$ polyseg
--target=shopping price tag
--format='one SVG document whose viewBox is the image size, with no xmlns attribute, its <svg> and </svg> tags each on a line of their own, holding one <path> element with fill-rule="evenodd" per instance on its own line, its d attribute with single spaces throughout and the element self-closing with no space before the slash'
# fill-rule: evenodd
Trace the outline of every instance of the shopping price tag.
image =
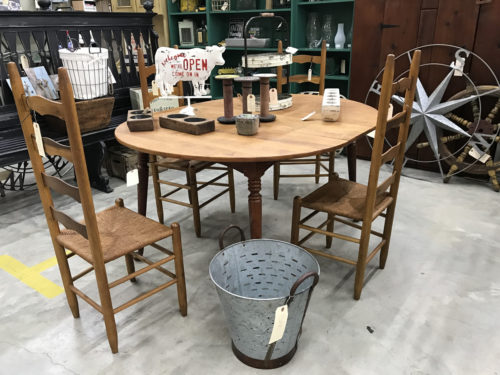
<svg viewBox="0 0 500 375">
<path fill-rule="evenodd" d="M 227 1 L 222 5 L 221 10 L 223 11 L 227 10 L 227 9 L 229 5 Z"/>
<path fill-rule="evenodd" d="M 346 60 L 344 59 L 341 60 L 340 69 L 340 73 L 342 74 L 346 74 Z"/>
<path fill-rule="evenodd" d="M 127 187 L 135 186 L 136 185 L 139 183 L 139 178 L 138 169 L 134 169 L 126 173 L 126 181 Z"/>
<path fill-rule="evenodd" d="M 480 152 L 480 150 L 475 146 L 471 148 L 468 154 L 475 159 L 480 161 L 483 164 L 487 162 L 491 156 L 489 154 Z"/>
<path fill-rule="evenodd" d="M 158 96 L 159 96 L 159 89 L 157 84 L 155 80 L 153 80 L 152 83 L 152 91 L 153 95 Z"/>
<path fill-rule="evenodd" d="M 312 77 L 312 70 L 310 67 L 308 70 L 308 81 L 311 81 Z"/>
<path fill-rule="evenodd" d="M 273 328 L 269 342 L 271 344 L 281 339 L 285 331 L 287 321 L 288 317 L 288 305 L 284 305 L 280 306 L 275 310 L 275 318 Z"/>
<path fill-rule="evenodd" d="M 256 108 L 256 106 L 255 95 L 251 94 L 250 93 L 247 97 L 247 108 L 248 112 L 255 112 Z"/>
<path fill-rule="evenodd" d="M 298 49 L 294 47 L 289 46 L 289 47 L 286 48 L 285 52 L 293 55 L 294 54 L 298 52 Z"/>
<path fill-rule="evenodd" d="M 39 155 L 42 157 L 46 157 L 43 144 L 40 127 L 38 123 L 37 122 L 33 122 L 33 126 L 34 130 L 35 140 Z"/>
<path fill-rule="evenodd" d="M 270 106 L 277 106 L 278 104 L 278 96 L 277 89 L 275 88 L 271 88 L 269 92 L 270 100 Z"/>
<path fill-rule="evenodd" d="M 387 119 L 390 120 L 393 116 L 393 105 L 390 103 L 389 105 Z"/>
</svg>

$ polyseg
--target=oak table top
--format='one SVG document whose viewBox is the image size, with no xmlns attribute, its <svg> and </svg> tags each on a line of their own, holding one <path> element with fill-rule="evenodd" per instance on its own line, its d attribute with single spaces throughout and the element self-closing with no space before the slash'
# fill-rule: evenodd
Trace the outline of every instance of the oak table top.
<svg viewBox="0 0 500 375">
<path fill-rule="evenodd" d="M 120 143 L 130 148 L 140 151 L 139 162 L 138 210 L 142 215 L 146 213 L 148 176 L 148 154 L 192 160 L 199 160 L 223 163 L 241 172 L 247 177 L 249 193 L 248 200 L 251 238 L 260 238 L 262 234 L 262 217 L 261 178 L 265 171 L 276 161 L 314 155 L 344 147 L 375 128 L 377 114 L 377 110 L 362 103 L 348 100 L 341 100 L 341 109 L 340 118 L 335 122 L 322 122 L 321 117 L 322 96 L 308 95 L 293 95 L 293 106 L 276 112 L 276 122 L 262 123 L 257 134 L 253 136 L 242 136 L 237 134 L 235 125 L 224 125 L 216 122 L 215 131 L 201 135 L 193 135 L 159 127 L 159 116 L 170 113 L 178 113 L 178 108 L 155 114 L 154 131 L 130 132 L 125 122 L 115 129 L 115 136 Z M 223 100 L 215 100 L 192 105 L 197 109 L 196 116 L 214 120 L 223 114 Z M 234 100 L 234 114 L 242 113 L 241 100 Z M 305 121 L 300 120 L 314 111 L 317 113 Z"/>
<path fill-rule="evenodd" d="M 167 113 L 178 113 L 178 108 L 155 114 L 155 129 L 151 132 L 130 132 L 126 124 L 121 124 L 115 131 L 116 138 L 124 145 L 142 152 L 191 160 L 199 160 L 219 162 L 278 161 L 297 157 L 314 155 L 342 147 L 374 129 L 377 110 L 365 104 L 348 100 L 341 100 L 341 112 L 339 120 L 335 122 L 325 122 L 321 120 L 321 110 L 322 96 L 308 95 L 293 95 L 293 107 L 276 112 L 278 118 L 274 122 L 262 123 L 257 134 L 253 136 L 241 136 L 237 134 L 235 125 L 223 125 L 216 122 L 215 131 L 201 135 L 193 135 L 159 127 L 158 117 Z M 196 116 L 214 120 L 223 114 L 223 100 L 215 100 L 192 105 L 198 109 Z M 234 100 L 234 114 L 242 113 L 240 100 Z M 300 119 L 316 110 L 316 114 L 306 121 Z"/>
</svg>

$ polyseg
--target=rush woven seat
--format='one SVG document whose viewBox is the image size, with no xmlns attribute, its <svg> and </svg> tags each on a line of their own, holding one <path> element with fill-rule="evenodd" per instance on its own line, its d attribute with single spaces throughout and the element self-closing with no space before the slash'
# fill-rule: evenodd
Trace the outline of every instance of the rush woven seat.
<svg viewBox="0 0 500 375">
<path fill-rule="evenodd" d="M 417 82 L 420 62 L 420 50 L 416 50 L 413 55 L 408 75 L 393 83 L 394 73 L 394 55 L 387 56 L 382 83 L 375 134 L 372 150 L 370 171 L 367 186 L 339 178 L 335 176 L 326 184 L 303 198 L 295 197 L 294 201 L 291 234 L 291 242 L 301 246 L 313 254 L 356 266 L 354 298 L 359 299 L 362 291 L 366 266 L 380 250 L 380 269 L 384 268 L 387 260 L 401 172 L 403 164 L 406 143 Z M 358 244 L 357 260 L 340 256 L 328 250 L 331 246 L 334 238 Z M 388 119 L 391 96 L 404 92 L 404 103 L 400 112 Z M 334 222 L 338 222 L 361 231 L 360 238 L 334 231 Z M 316 234 L 326 236 L 326 249 L 313 248 L 303 245 Z M 384 151 L 386 129 L 398 130 L 397 142 Z M 381 165 L 392 162 L 392 174 L 379 184 L 379 174 Z M 382 233 L 372 230 L 372 223 L 379 215 L 385 221 Z M 380 242 L 368 253 L 371 234 L 381 238 Z M 318 214 L 326 214 L 326 220 L 314 225 L 309 223 Z M 301 207 L 313 210 L 301 219 Z M 309 232 L 300 238 L 300 230 Z M 362 226 L 351 221 L 362 221 Z"/>
<path fill-rule="evenodd" d="M 74 97 L 67 70 L 59 67 L 59 85 L 61 102 L 53 101 L 40 96 L 32 96 L 26 97 L 17 66 L 11 61 L 8 68 L 13 93 L 20 121 L 54 249 L 68 304 L 75 319 L 79 317 L 79 308 L 77 296 L 84 300 L 103 315 L 108 340 L 112 353 L 118 352 L 118 338 L 115 318 L 115 314 L 171 286 L 176 285 L 179 309 L 182 316 L 187 315 L 187 302 L 184 275 L 180 229 L 178 223 L 172 223 L 170 227 L 160 224 L 126 208 L 122 199 L 117 199 L 114 206 L 97 213 L 95 211 Z M 135 282 L 137 278 L 150 271 L 158 271 L 157 275 L 167 279 L 156 283 L 155 287 L 132 297 L 126 302 L 118 306 L 113 306 L 111 289 L 128 281 Z M 41 115 L 49 115 L 57 117 L 65 123 L 69 141 L 69 147 L 50 138 L 38 136 L 36 130 L 38 126 L 33 121 L 32 116 L 35 112 Z M 46 174 L 42 158 L 44 154 L 63 157 L 73 164 L 77 185 L 70 184 L 57 177 Z M 52 191 L 71 197 L 81 205 L 84 220 L 79 222 L 57 209 L 52 196 Z M 93 271 L 99 294 L 99 302 L 93 299 L 76 286 L 75 282 Z M 108 279 L 107 269 L 111 266 L 110 262 L 120 257 L 124 258 L 127 271 L 125 275 L 111 282 Z M 90 263 L 90 267 L 73 274 L 70 265 L 70 260 L 74 255 Z M 141 251 L 144 246 L 150 246 L 159 251 L 161 256 L 152 260 L 142 255 Z M 172 251 L 156 242 L 171 239 Z M 134 260 L 140 260 L 143 266 L 136 271 Z M 175 272 L 164 267 L 168 264 L 173 265 Z M 122 295 L 135 287 L 129 285 L 129 289 L 120 291 Z"/>
<path fill-rule="evenodd" d="M 365 185 L 340 178 L 333 178 L 335 179 L 322 186 L 302 199 L 302 206 L 310 209 L 323 211 L 335 215 L 343 216 L 358 221 L 362 220 L 366 207 L 367 186 Z M 382 192 L 377 195 L 374 208 L 374 214 L 375 218 L 391 204 L 393 200 L 388 192 Z"/>
<path fill-rule="evenodd" d="M 191 161 L 168 157 L 159 157 L 155 155 L 150 155 L 150 165 L 155 196 L 155 200 L 159 222 L 164 223 L 164 215 L 163 204 L 167 203 L 180 205 L 192 209 L 194 226 L 195 232 L 197 237 L 201 237 L 201 230 L 200 209 L 218 198 L 228 193 L 231 212 L 235 213 L 235 198 L 233 169 L 228 167 L 211 162 L 199 161 Z M 146 66 L 145 58 L 142 49 L 138 47 L 138 63 L 142 97 L 144 109 L 150 107 L 151 101 L 157 97 L 148 87 L 148 78 L 157 72 L 155 65 Z M 168 180 L 165 176 L 164 172 L 160 179 L 159 171 L 159 167 L 183 171 L 186 176 L 186 183 L 181 184 Z M 200 204 L 198 194 L 200 190 L 209 186 L 222 189 Z M 198 181 L 197 176 L 198 173 L 207 170 L 221 171 L 215 177 L 211 175 L 209 181 Z M 184 189 L 188 193 L 189 203 L 182 200 L 175 199 L 172 195 Z M 183 91 L 182 80 L 174 88 L 174 93 L 179 96 L 183 96 Z M 169 191 L 162 191 L 162 185 L 165 190 L 170 187 Z M 178 100 L 181 105 L 183 100 Z"/>
<path fill-rule="evenodd" d="M 117 206 L 113 206 L 95 214 L 100 237 L 104 263 L 111 261 L 135 250 L 143 248 L 153 242 L 159 241 L 172 235 L 172 229 L 164 225 L 136 213 L 126 208 Z M 91 264 L 94 263 L 90 246 L 89 241 L 76 231 L 65 229 L 57 237 L 58 243 L 65 248 L 74 252 Z"/>
</svg>

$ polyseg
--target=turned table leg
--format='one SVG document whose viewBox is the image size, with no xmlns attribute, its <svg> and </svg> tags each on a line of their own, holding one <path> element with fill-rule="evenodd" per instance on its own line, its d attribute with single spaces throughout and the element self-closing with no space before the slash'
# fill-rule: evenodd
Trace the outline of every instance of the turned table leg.
<svg viewBox="0 0 500 375">
<path fill-rule="evenodd" d="M 273 165 L 273 162 L 255 162 L 253 163 L 229 163 L 228 165 L 234 169 L 244 174 L 248 179 L 248 187 L 249 191 L 248 202 L 251 238 L 262 238 L 262 197 L 260 193 L 261 187 L 261 177 L 269 167 Z"/>
</svg>

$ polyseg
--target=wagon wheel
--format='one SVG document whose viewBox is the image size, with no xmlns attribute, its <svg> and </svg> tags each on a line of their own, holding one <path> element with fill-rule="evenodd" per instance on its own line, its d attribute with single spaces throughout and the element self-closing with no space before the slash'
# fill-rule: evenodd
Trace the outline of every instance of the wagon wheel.
<svg viewBox="0 0 500 375">
<path fill-rule="evenodd" d="M 494 190 L 498 192 L 500 188 L 497 178 L 496 173 L 500 171 L 500 160 L 495 161 L 495 151 L 499 148 L 500 136 L 500 88 L 496 86 L 483 85 L 477 87 L 479 94 L 491 92 L 482 97 L 483 103 L 487 101 L 483 99 L 490 97 L 494 99 L 492 107 L 488 110 L 481 111 L 488 114 L 482 118 L 479 108 L 477 100 L 470 103 L 472 111 L 471 115 L 460 116 L 452 111 L 445 115 L 449 119 L 467 131 L 472 136 L 468 138 L 459 134 L 440 138 L 440 153 L 444 156 L 443 160 L 450 166 L 448 173 L 443 179 L 445 183 L 449 182 L 450 178 L 457 173 L 464 172 L 476 175 L 489 175 Z M 448 142 L 459 139 L 463 139 L 466 141 L 461 152 L 457 155 L 450 151 L 448 147 Z M 459 99 L 471 95 L 471 89 L 466 89 L 449 98 L 448 101 Z M 469 153 L 474 148 L 477 152 L 476 157 L 482 156 L 480 159 L 472 157 Z M 425 146 L 425 143 L 418 146 Z"/>
</svg>

